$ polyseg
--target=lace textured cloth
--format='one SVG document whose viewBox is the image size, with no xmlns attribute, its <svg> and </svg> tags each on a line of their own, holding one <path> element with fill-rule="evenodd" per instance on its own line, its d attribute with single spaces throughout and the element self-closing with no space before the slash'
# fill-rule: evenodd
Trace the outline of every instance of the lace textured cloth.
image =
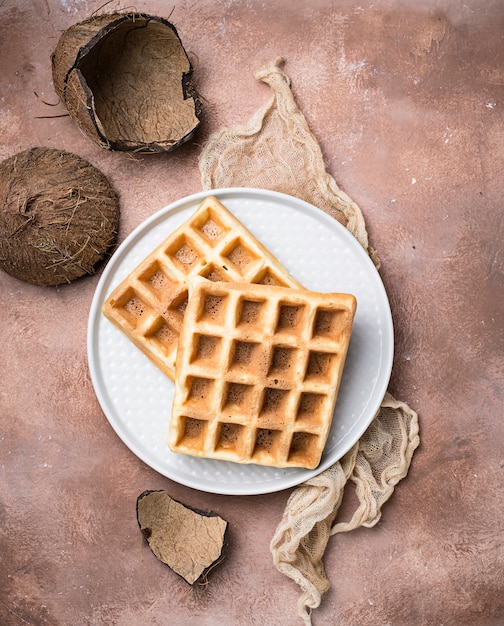
<svg viewBox="0 0 504 626">
<path fill-rule="evenodd" d="M 331 587 L 322 562 L 330 536 L 362 526 L 371 527 L 379 521 L 383 504 L 390 498 L 395 486 L 408 472 L 413 454 L 419 443 L 418 415 L 404 403 L 396 400 L 387 392 L 376 416 L 365 434 L 342 459 L 318 475 L 295 488 L 288 499 L 284 513 L 271 542 L 272 557 L 278 570 L 296 582 L 302 591 L 298 604 L 299 614 L 307 626 L 311 624 L 311 610 L 319 606 L 323 594 Z M 212 135 L 203 147 L 199 162 L 203 189 L 234 187 L 257 187 L 283 192 L 300 198 L 320 208 L 343 224 L 356 238 L 379 267 L 376 253 L 370 248 L 364 219 L 360 209 L 327 172 L 320 147 L 295 102 L 290 86 L 290 81 L 282 69 L 284 59 L 278 59 L 257 71 L 254 77 L 270 85 L 272 97 L 246 125 L 222 130 Z M 354 484 L 359 504 L 348 522 L 337 522 L 336 517 L 348 484 Z"/>
</svg>

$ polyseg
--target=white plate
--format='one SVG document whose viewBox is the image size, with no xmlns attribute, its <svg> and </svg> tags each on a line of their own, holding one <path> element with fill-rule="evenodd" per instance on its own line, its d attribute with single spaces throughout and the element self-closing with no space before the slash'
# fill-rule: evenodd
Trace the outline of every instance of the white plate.
<svg viewBox="0 0 504 626">
<path fill-rule="evenodd" d="M 387 388 L 392 367 L 394 342 L 391 312 L 383 284 L 375 267 L 357 240 L 338 222 L 316 207 L 288 195 L 259 189 L 236 188 L 201 192 L 176 202 L 149 218 L 127 237 L 112 257 L 100 279 L 91 306 L 88 329 L 88 357 L 91 376 L 97 397 L 107 418 L 117 434 L 135 455 L 161 474 L 181 484 L 207 492 L 238 495 L 270 493 L 294 486 L 321 472 L 338 460 L 357 442 L 376 414 Z M 164 375 L 118 330 L 100 312 L 106 295 L 159 243 L 194 212 L 204 198 L 211 194 L 217 196 L 305 287 L 315 291 L 353 293 L 358 302 L 352 335 L 330 434 L 320 466 L 316 470 L 280 469 L 197 458 L 170 452 L 167 446 L 167 428 L 173 396 L 173 383 Z"/>
</svg>

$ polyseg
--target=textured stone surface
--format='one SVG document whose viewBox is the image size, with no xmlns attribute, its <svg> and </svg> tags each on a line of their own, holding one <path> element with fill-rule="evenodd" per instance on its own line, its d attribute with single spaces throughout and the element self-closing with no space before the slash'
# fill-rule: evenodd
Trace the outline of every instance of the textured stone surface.
<svg viewBox="0 0 504 626">
<path fill-rule="evenodd" d="M 4 28 L 0 43 L 0 159 L 36 144 L 70 150 L 102 169 L 120 192 L 122 207 L 120 239 L 158 209 L 201 188 L 197 161 L 201 144 L 212 130 L 246 121 L 269 96 L 269 90 L 251 76 L 256 68 L 283 54 L 297 101 L 322 147 L 329 171 L 362 209 L 383 265 L 381 272 L 390 297 L 396 330 L 396 357 L 390 390 L 420 413 L 422 442 L 408 475 L 385 506 L 381 522 L 374 529 L 362 529 L 331 539 L 325 561 L 332 586 L 314 616 L 314 626 L 495 625 L 504 622 L 503 544 L 503 324 L 502 209 L 504 158 L 504 7 L 498 1 L 365 2 L 317 0 L 312 2 L 175 0 L 168 5 L 158 0 L 136 3 L 134 9 L 171 17 L 186 48 L 199 59 L 194 81 L 204 99 L 203 122 L 195 139 L 169 155 L 137 157 L 103 151 L 82 135 L 57 100 L 51 82 L 50 56 L 63 29 L 101 8 L 102 0 L 4 0 L 0 5 Z M 130 624 L 210 626 L 297 624 L 297 587 L 274 569 L 268 547 L 289 493 L 247 497 L 212 496 L 170 482 L 140 462 L 118 439 L 100 410 L 89 378 L 86 356 L 87 315 L 98 276 L 54 289 L 30 286 L 1 273 L 2 310 L 0 328 L 0 623 L 9 625 Z M 138 533 L 135 510 L 136 495 L 147 489 L 165 489 L 173 497 L 195 508 L 214 511 L 230 522 L 228 559 L 214 571 L 209 588 L 188 593 L 186 584 L 153 557 Z M 132 6 L 120 0 L 112 8 Z"/>
</svg>

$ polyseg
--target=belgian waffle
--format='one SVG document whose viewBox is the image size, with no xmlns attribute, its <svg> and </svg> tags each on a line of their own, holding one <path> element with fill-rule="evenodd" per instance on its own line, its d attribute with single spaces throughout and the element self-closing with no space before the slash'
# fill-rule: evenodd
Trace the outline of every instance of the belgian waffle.
<svg viewBox="0 0 504 626">
<path fill-rule="evenodd" d="M 301 287 L 281 264 L 246 228 L 225 206 L 214 197 L 210 196 L 205 199 L 191 217 L 173 232 L 159 245 L 116 287 L 103 304 L 102 312 L 116 326 L 158 367 L 174 381 L 177 345 L 188 297 L 188 282 L 192 277 L 201 276 L 211 281 L 233 281 L 293 287 Z"/>
<path fill-rule="evenodd" d="M 171 450 L 195 456 L 279 467 L 301 467 L 313 469 L 319 465 L 330 427 L 350 338 L 356 306 L 355 296 L 347 294 L 326 294 L 276 286 L 211 282 L 200 278 L 191 281 L 190 296 L 182 327 L 177 360 L 174 398 L 167 442 Z"/>
</svg>

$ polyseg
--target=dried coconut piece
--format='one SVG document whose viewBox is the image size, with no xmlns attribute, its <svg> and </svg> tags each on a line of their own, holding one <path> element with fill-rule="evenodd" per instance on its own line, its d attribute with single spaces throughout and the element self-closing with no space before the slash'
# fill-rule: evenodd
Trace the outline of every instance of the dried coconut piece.
<svg viewBox="0 0 504 626">
<path fill-rule="evenodd" d="M 36 147 L 17 154 L 0 163 L 0 268 L 15 278 L 37 285 L 56 285 L 69 282 L 84 275 L 94 274 L 98 263 L 105 257 L 116 240 L 119 223 L 119 200 L 116 192 L 103 173 L 84 159 L 72 153 L 52 148 Z"/>
<path fill-rule="evenodd" d="M 83 132 L 99 145 L 111 150 L 145 152 L 160 152 L 169 151 L 190 139 L 199 125 L 201 103 L 192 82 L 193 68 L 174 25 L 163 18 L 142 13 L 111 13 L 98 15 L 73 25 L 62 34 L 52 57 L 52 71 L 55 90 L 71 116 Z"/>
<path fill-rule="evenodd" d="M 137 498 L 137 518 L 142 533 L 156 557 L 192 585 L 203 578 L 213 566 L 217 564 L 222 556 L 228 524 L 229 523 L 215 513 L 205 513 L 189 507 L 173 499 L 164 491 L 145 491 Z"/>
</svg>

